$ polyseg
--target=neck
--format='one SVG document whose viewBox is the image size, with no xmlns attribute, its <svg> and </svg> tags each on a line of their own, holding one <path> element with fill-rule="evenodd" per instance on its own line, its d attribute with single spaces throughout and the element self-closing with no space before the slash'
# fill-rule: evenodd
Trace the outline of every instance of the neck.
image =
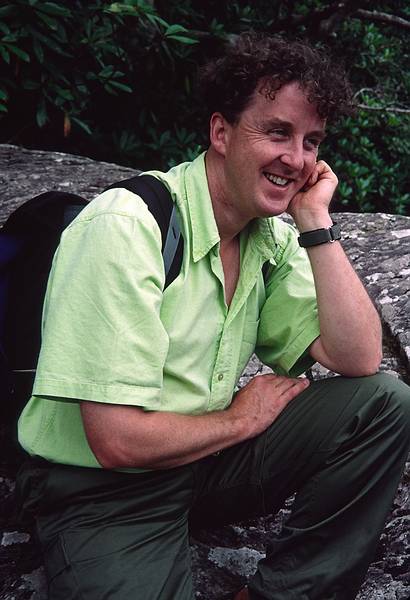
<svg viewBox="0 0 410 600">
<path fill-rule="evenodd" d="M 234 203 L 228 193 L 224 169 L 224 159 L 211 146 L 208 150 L 205 157 L 206 172 L 215 220 L 217 225 L 221 241 L 221 245 L 229 245 L 246 226 L 249 221 L 240 217 L 236 209 Z"/>
</svg>

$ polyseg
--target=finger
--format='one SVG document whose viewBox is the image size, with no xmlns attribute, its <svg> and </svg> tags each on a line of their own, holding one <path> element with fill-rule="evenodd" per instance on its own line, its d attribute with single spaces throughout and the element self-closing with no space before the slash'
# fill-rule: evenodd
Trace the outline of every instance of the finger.
<svg viewBox="0 0 410 600">
<path fill-rule="evenodd" d="M 293 382 L 294 383 L 309 381 L 306 377 L 289 377 L 281 375 L 278 375 L 274 373 L 267 373 L 263 374 L 259 373 L 255 375 L 252 381 L 259 381 L 259 383 L 266 382 L 270 384 L 276 384 Z"/>
<path fill-rule="evenodd" d="M 276 392 L 280 394 L 282 400 L 286 402 L 294 397 L 300 393 L 310 385 L 309 379 L 305 378 L 303 379 L 288 379 L 288 381 L 282 383 L 282 385 L 276 387 Z"/>
<path fill-rule="evenodd" d="M 290 378 L 282 377 L 275 381 L 273 388 L 275 391 L 275 393 L 281 395 L 281 394 L 294 393 L 295 395 L 307 387 L 310 383 L 308 379 L 304 378 Z"/>
<path fill-rule="evenodd" d="M 332 171 L 332 170 L 328 163 L 323 160 L 319 160 L 316 164 L 316 167 L 319 173 L 322 173 L 326 171 Z"/>
<path fill-rule="evenodd" d="M 329 178 L 337 180 L 337 176 L 336 175 L 329 165 L 329 164 L 322 160 L 320 160 L 316 165 L 318 177 L 318 179 L 323 178 Z"/>
<path fill-rule="evenodd" d="M 317 164 L 316 164 L 314 169 L 309 179 L 308 183 L 310 187 L 313 187 L 316 183 L 319 177 L 320 171 Z"/>
</svg>

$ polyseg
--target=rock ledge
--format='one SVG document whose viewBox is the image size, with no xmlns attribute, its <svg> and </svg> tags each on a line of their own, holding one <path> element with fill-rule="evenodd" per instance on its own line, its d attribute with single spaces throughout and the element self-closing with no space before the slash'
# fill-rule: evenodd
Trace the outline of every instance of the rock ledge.
<svg viewBox="0 0 410 600">
<path fill-rule="evenodd" d="M 380 312 L 385 331 L 385 354 L 381 369 L 410 382 L 410 299 L 409 295 L 410 267 L 410 218 L 383 214 L 366 214 L 340 213 L 333 216 L 342 226 L 345 249 Z M 52 189 L 81 194 L 90 199 L 111 183 L 135 174 L 134 170 L 108 163 L 100 163 L 87 158 L 60 153 L 29 150 L 9 145 L 0 145 L 0 182 L 2 186 L 2 198 L 0 208 L 0 223 L 20 204 L 36 194 Z M 201 600 L 221 600 L 232 597 L 232 592 L 240 587 L 254 571 L 258 560 L 263 556 L 266 537 L 277 532 L 291 505 L 291 498 L 278 515 L 217 530 L 199 532 L 192 540 L 193 567 L 196 585 L 196 599 Z M 410 463 L 408 463 L 382 536 L 378 552 L 359 595 L 359 600 L 409 600 L 410 594 Z M 47 596 L 44 574 L 38 550 L 29 533 L 0 512 L 0 600 L 46 600 Z M 5 505 L 12 497 L 13 485 L 13 457 L 0 458 L 0 500 Z M 255 357 L 250 362 L 242 379 L 243 384 L 256 374 L 267 370 Z M 317 365 L 313 370 L 317 378 L 331 375 Z"/>
</svg>

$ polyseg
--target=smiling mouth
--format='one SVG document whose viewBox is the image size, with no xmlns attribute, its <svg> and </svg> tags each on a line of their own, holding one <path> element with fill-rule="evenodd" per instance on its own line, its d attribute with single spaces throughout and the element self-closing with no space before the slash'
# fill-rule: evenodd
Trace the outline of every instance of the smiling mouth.
<svg viewBox="0 0 410 600">
<path fill-rule="evenodd" d="M 267 172 L 262 173 L 268 181 L 280 187 L 284 187 L 291 182 L 291 179 L 289 179 L 271 174 Z"/>
</svg>

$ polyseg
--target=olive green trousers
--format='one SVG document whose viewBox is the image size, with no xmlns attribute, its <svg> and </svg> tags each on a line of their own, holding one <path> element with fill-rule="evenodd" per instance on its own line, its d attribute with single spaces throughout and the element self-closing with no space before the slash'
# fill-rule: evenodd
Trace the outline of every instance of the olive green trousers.
<svg viewBox="0 0 410 600">
<path fill-rule="evenodd" d="M 278 511 L 287 497 L 296 492 L 292 514 L 277 537 L 267 540 L 267 554 L 249 582 L 249 595 L 252 600 L 349 600 L 355 597 L 374 554 L 410 448 L 410 388 L 394 378 L 380 374 L 371 377 L 350 379 L 340 377 L 314 383 L 291 402 L 272 425 L 260 436 L 186 466 L 168 470 L 139 473 L 128 473 L 64 466 L 33 459 L 23 466 L 18 476 L 18 487 L 26 512 L 35 515 L 38 535 L 43 549 L 49 588 L 49 600 L 192 600 L 194 596 L 190 564 L 189 526 L 207 527 Z"/>
</svg>

